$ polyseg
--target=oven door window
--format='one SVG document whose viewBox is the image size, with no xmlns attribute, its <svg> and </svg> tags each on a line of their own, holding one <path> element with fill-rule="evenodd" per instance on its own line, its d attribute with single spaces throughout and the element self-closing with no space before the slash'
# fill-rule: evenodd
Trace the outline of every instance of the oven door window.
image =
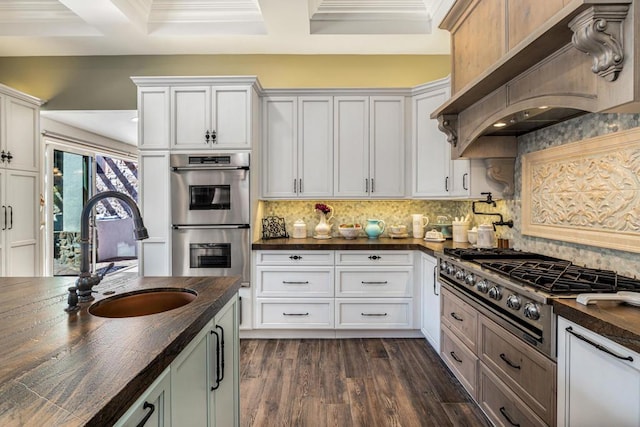
<svg viewBox="0 0 640 427">
<path fill-rule="evenodd" d="M 231 192 L 230 185 L 191 185 L 189 188 L 190 197 L 189 208 L 191 210 L 231 210 Z"/>
<path fill-rule="evenodd" d="M 231 244 L 227 243 L 196 243 L 194 244 L 189 244 L 189 248 L 190 268 L 231 268 Z"/>
</svg>

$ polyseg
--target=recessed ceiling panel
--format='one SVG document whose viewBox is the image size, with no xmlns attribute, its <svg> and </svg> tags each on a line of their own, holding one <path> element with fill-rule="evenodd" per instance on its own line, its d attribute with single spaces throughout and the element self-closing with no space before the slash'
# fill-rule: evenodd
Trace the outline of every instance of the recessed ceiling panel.
<svg viewBox="0 0 640 427">
<path fill-rule="evenodd" d="M 98 30 L 84 21 L 58 0 L 0 0 L 0 36 L 24 36 L 28 37 L 39 36 L 97 36 L 101 34 Z"/>
<path fill-rule="evenodd" d="M 153 0 L 149 21 L 149 33 L 156 35 L 187 35 L 200 34 L 204 35 L 233 34 L 266 34 L 264 22 L 257 0 Z"/>
</svg>

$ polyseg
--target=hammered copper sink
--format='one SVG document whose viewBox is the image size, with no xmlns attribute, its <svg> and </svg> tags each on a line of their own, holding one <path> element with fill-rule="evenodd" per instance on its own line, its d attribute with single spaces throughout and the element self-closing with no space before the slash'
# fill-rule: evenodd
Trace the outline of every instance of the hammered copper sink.
<svg viewBox="0 0 640 427">
<path fill-rule="evenodd" d="M 197 292 L 186 288 L 151 288 L 127 293 L 104 299 L 93 304 L 89 308 L 89 313 L 95 316 L 111 318 L 120 318 L 144 316 L 164 312 L 178 308 L 188 304 L 197 298 Z"/>
</svg>

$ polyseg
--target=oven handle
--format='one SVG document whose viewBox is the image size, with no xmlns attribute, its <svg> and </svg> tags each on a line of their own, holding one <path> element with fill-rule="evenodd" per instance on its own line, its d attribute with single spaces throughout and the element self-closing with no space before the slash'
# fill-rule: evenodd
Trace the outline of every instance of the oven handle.
<svg viewBox="0 0 640 427">
<path fill-rule="evenodd" d="M 171 226 L 174 230 L 183 229 L 249 229 L 251 225 L 247 224 L 227 224 L 223 225 L 215 224 L 191 225 L 179 224 L 175 224 Z"/>
<path fill-rule="evenodd" d="M 210 170 L 217 171 L 221 171 L 250 170 L 249 166 L 194 166 L 190 167 L 172 167 L 173 172 L 190 171 L 206 171 Z"/>
</svg>

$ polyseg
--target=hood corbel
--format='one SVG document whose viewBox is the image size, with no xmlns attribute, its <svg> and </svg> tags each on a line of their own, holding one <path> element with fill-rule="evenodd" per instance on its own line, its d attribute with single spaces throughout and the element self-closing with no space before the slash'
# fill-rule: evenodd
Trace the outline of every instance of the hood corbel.
<svg viewBox="0 0 640 427">
<path fill-rule="evenodd" d="M 448 141 L 453 147 L 457 147 L 458 137 L 457 132 L 458 118 L 458 114 L 447 114 L 445 115 L 441 115 L 437 117 L 438 125 L 438 129 L 446 135 Z"/>
<path fill-rule="evenodd" d="M 576 48 L 592 57 L 592 72 L 610 82 L 615 81 L 622 70 L 624 62 L 623 29 L 623 24 L 629 8 L 627 5 L 595 5 L 576 16 L 568 25 L 573 32 L 572 43 Z"/>
<path fill-rule="evenodd" d="M 514 193 L 514 182 L 515 158 L 487 158 L 483 160 L 487 169 L 486 173 L 488 178 L 497 183 L 503 186 L 502 192 L 502 197 L 507 198 L 513 197 Z"/>
</svg>

